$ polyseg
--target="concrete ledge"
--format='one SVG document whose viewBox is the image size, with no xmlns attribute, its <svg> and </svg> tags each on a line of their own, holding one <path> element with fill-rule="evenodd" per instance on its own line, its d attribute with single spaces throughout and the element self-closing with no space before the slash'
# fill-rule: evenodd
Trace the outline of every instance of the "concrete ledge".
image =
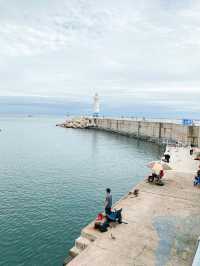
<svg viewBox="0 0 200 266">
<path fill-rule="evenodd" d="M 195 161 L 189 155 L 189 150 L 181 148 L 178 152 L 174 149 L 171 149 L 173 170 L 168 172 L 164 178 L 165 186 L 158 186 L 149 184 L 145 180 L 136 186 L 139 190 L 139 197 L 134 197 L 132 193 L 125 196 L 121 200 L 116 203 L 115 208 L 123 208 L 123 219 L 129 224 L 121 224 L 111 228 L 106 233 L 101 233 L 93 229 L 93 222 L 83 229 L 81 235 L 94 241 L 89 243 L 85 249 L 69 263 L 69 266 L 124 266 L 137 265 L 150 266 L 161 265 L 186 266 L 191 265 L 195 253 L 196 241 L 199 235 L 200 221 L 200 207 L 198 203 L 200 199 L 200 189 L 193 186 L 192 180 L 199 163 Z M 74 254 L 77 254 L 77 250 L 75 250 Z"/>
<path fill-rule="evenodd" d="M 91 241 L 84 237 L 80 236 L 79 238 L 75 240 L 75 244 L 76 248 L 77 248 L 82 251 L 86 248 L 88 247 L 91 242 Z"/>
<path fill-rule="evenodd" d="M 80 254 L 81 251 L 75 246 L 71 248 L 69 252 L 69 256 L 73 258 Z"/>
</svg>

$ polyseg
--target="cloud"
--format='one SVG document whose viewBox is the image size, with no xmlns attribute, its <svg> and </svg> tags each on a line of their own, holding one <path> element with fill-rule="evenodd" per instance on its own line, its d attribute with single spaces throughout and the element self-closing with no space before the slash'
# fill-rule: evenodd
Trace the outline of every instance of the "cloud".
<svg viewBox="0 0 200 266">
<path fill-rule="evenodd" d="M 199 74 L 200 64 L 199 56 L 200 52 L 200 3 L 196 0 L 185 0 L 181 1 L 175 0 L 144 0 L 140 1 L 132 0 L 119 1 L 75 0 L 71 1 L 57 0 L 32 1 L 0 0 L 0 75 L 1 79 L 0 90 L 0 95 L 35 95 L 57 97 L 66 97 L 86 101 L 97 89 L 106 102 L 135 102 L 159 104 L 173 106 L 183 106 L 183 101 L 188 108 L 199 110 L 196 98 L 200 97 L 200 78 Z"/>
</svg>

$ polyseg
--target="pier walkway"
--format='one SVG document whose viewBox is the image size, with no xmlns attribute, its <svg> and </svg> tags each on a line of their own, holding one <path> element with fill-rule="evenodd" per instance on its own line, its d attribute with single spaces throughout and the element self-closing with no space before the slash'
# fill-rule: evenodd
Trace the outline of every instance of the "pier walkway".
<svg viewBox="0 0 200 266">
<path fill-rule="evenodd" d="M 171 148 L 172 159 L 171 160 L 171 167 L 174 169 L 167 172 L 164 178 L 165 186 L 160 186 L 152 185 L 144 181 L 136 186 L 139 190 L 139 196 L 127 195 L 116 204 L 116 208 L 123 208 L 123 220 L 129 224 L 121 224 L 109 229 L 107 233 L 100 233 L 95 231 L 92 223 L 82 230 L 82 236 L 92 239 L 94 237 L 95 241 L 91 244 L 68 264 L 70 266 L 163 266 L 187 266 L 192 265 L 192 261 L 196 250 L 196 244 L 197 240 L 200 235 L 200 188 L 194 187 L 192 181 L 200 162 L 194 160 L 189 154 L 189 148 Z"/>
</svg>

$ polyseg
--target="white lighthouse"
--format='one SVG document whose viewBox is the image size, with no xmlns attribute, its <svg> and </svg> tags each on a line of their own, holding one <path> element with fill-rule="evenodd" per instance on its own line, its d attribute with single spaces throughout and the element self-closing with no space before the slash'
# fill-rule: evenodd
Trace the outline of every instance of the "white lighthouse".
<svg viewBox="0 0 200 266">
<path fill-rule="evenodd" d="M 94 100 L 93 103 L 93 117 L 99 117 L 100 109 L 100 103 L 98 93 L 95 93 L 93 100 Z"/>
</svg>

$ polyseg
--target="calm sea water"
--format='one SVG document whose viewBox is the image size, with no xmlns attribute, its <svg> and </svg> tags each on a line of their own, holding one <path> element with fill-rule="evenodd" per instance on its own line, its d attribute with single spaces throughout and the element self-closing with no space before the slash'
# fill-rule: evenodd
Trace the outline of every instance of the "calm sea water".
<svg viewBox="0 0 200 266">
<path fill-rule="evenodd" d="M 62 118 L 41 117 L 25 118 L 20 117 L 16 118 L 0 117 L 0 126 L 3 130 L 0 134 L 0 265 L 8 266 L 19 265 L 57 266 L 62 265 L 63 261 L 74 242 L 75 238 L 79 236 L 81 228 L 91 221 L 103 207 L 105 187 L 111 187 L 114 201 L 119 199 L 144 177 L 148 170 L 144 165 L 149 161 L 159 158 L 161 154 L 160 148 L 156 145 L 109 133 L 97 131 L 64 129 L 54 126 L 58 122 L 62 122 Z"/>
</svg>

